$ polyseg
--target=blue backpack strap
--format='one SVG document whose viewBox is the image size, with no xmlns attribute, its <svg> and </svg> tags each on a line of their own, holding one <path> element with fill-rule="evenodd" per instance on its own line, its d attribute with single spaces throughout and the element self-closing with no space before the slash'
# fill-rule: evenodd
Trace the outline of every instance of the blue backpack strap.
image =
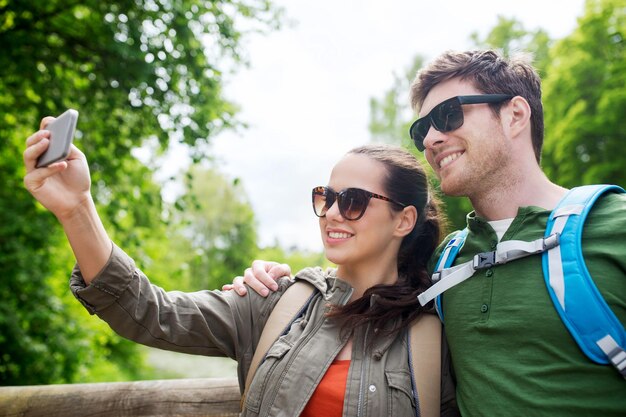
<svg viewBox="0 0 626 417">
<path fill-rule="evenodd" d="M 469 231 L 467 227 L 464 230 L 458 231 L 454 237 L 448 242 L 441 254 L 436 265 L 434 274 L 433 275 L 433 283 L 436 283 L 439 279 L 439 273 L 445 268 L 451 267 L 464 243 Z M 435 308 L 442 322 L 444 318 L 441 303 L 441 293 L 435 298 Z"/>
<path fill-rule="evenodd" d="M 625 192 L 621 187 L 609 185 L 593 185 L 574 188 L 567 193 L 550 215 L 545 232 L 545 237 L 554 233 L 560 233 L 560 245 L 542 254 L 543 273 L 550 296 L 560 317 L 584 353 L 593 361 L 600 364 L 612 363 L 622 375 L 626 377 L 626 331 L 599 292 L 590 275 L 583 258 L 582 249 L 582 232 L 585 220 L 593 205 L 600 196 L 608 192 Z"/>
</svg>

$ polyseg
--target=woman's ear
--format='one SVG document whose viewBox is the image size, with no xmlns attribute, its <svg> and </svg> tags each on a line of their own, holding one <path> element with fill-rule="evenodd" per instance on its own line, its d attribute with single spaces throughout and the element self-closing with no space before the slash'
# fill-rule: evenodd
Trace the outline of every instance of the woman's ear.
<svg viewBox="0 0 626 417">
<path fill-rule="evenodd" d="M 416 208 L 413 206 L 407 206 L 400 212 L 396 229 L 396 235 L 402 237 L 408 235 L 413 229 L 418 219 L 418 214 Z"/>
</svg>

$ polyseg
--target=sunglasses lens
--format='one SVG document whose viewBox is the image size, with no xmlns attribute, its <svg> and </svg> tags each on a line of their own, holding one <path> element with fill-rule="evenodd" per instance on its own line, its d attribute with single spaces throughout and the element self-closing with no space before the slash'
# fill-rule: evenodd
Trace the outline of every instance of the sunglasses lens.
<svg viewBox="0 0 626 417">
<path fill-rule="evenodd" d="M 456 99 L 448 100 L 435 107 L 431 113 L 431 118 L 433 126 L 440 132 L 449 132 L 457 129 L 461 127 L 463 123 L 463 113 L 460 102 Z"/>
<path fill-rule="evenodd" d="M 431 125 L 429 116 L 417 120 L 412 126 L 410 131 L 410 135 L 416 147 L 419 151 L 424 151 L 425 148 L 423 142 L 429 130 Z"/>
<path fill-rule="evenodd" d="M 348 220 L 355 220 L 360 218 L 364 213 L 370 200 L 367 193 L 360 189 L 350 188 L 341 193 L 339 201 L 339 210 L 343 217 Z"/>
<path fill-rule="evenodd" d="M 461 127 L 463 123 L 463 112 L 459 101 L 457 97 L 447 100 L 434 107 L 429 114 L 417 120 L 410 128 L 410 135 L 417 149 L 420 151 L 425 151 L 424 140 L 432 124 L 435 129 L 441 132 L 449 132 Z"/>
<path fill-rule="evenodd" d="M 326 215 L 326 213 L 335 200 L 335 193 L 325 187 L 315 187 L 312 192 L 313 208 L 315 213 L 318 217 L 322 217 Z"/>
</svg>

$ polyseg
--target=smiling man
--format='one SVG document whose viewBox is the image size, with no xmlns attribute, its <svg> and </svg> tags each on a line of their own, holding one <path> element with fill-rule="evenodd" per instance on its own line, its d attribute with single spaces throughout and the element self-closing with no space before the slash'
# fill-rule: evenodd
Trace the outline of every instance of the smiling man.
<svg viewBox="0 0 626 417">
<path fill-rule="evenodd" d="M 469 197 L 474 209 L 467 217 L 467 236 L 454 265 L 472 260 L 476 254 L 494 251 L 499 243 L 514 240 L 529 242 L 542 238 L 551 212 L 568 190 L 553 183 L 545 176 L 539 165 L 543 140 L 543 115 L 540 78 L 530 64 L 521 59 L 506 59 L 493 51 L 446 52 L 419 72 L 411 88 L 411 104 L 420 117 L 411 127 L 410 134 L 417 148 L 423 152 L 440 180 L 442 191 L 448 195 Z M 532 255 L 504 264 L 477 270 L 472 277 L 447 290 L 440 304 L 457 379 L 457 398 L 462 415 L 475 416 L 483 415 L 622 416 L 626 407 L 626 382 L 614 367 L 595 364 L 581 351 L 557 313 L 544 282 L 541 255 Z M 623 194 L 608 193 L 597 202 L 588 216 L 582 236 L 583 255 L 590 273 L 604 298 L 621 323 L 626 322 L 626 202 Z"/>
</svg>

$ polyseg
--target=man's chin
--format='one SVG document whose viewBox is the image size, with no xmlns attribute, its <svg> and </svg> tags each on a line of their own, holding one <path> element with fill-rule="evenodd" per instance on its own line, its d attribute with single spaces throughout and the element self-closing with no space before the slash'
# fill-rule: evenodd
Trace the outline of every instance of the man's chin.
<svg viewBox="0 0 626 417">
<path fill-rule="evenodd" d="M 454 197 L 464 197 L 468 195 L 465 193 L 466 189 L 463 185 L 456 182 L 450 181 L 441 181 L 440 188 L 443 194 L 447 196 Z"/>
</svg>

